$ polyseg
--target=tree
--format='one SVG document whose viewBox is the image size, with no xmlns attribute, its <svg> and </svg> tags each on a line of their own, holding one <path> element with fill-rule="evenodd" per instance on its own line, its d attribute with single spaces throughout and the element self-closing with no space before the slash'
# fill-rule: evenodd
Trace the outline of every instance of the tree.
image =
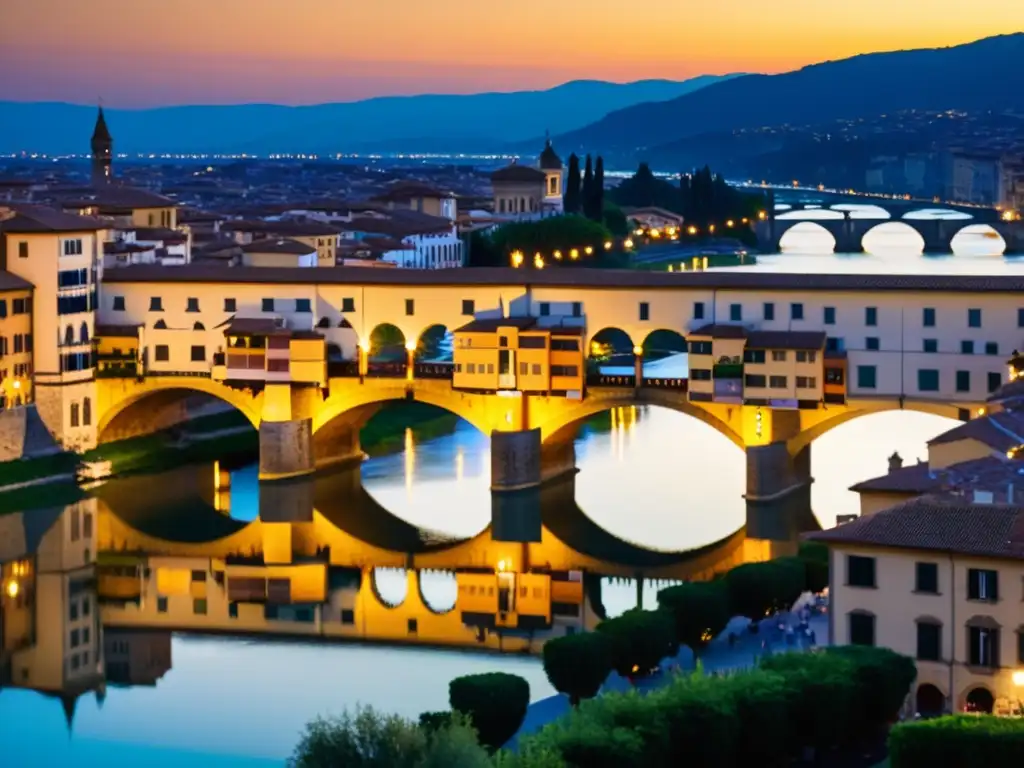
<svg viewBox="0 0 1024 768">
<path fill-rule="evenodd" d="M 464 676 L 451 680 L 449 687 L 449 700 L 452 710 L 466 715 L 477 732 L 481 743 L 493 751 L 501 747 L 516 733 L 523 721 L 529 704 L 529 686 L 526 680 L 516 675 L 496 672 L 492 673 Z"/>
<path fill-rule="evenodd" d="M 584 217 L 590 218 L 589 213 L 594 183 L 592 159 L 589 154 L 586 156 L 585 169 L 582 186 L 581 199 L 581 211 Z"/>
<path fill-rule="evenodd" d="M 632 609 L 618 617 L 600 623 L 597 627 L 597 632 L 605 634 L 611 642 L 612 668 L 622 676 L 646 676 L 666 657 L 675 654 L 678 650 L 672 618 L 667 612 Z"/>
<path fill-rule="evenodd" d="M 724 585 L 721 581 L 688 583 L 664 589 L 657 594 L 659 606 L 673 617 L 677 641 L 687 646 L 696 653 L 725 628 L 731 618 L 728 597 Z"/>
<path fill-rule="evenodd" d="M 578 706 L 580 700 L 595 696 L 611 670 L 611 645 L 607 636 L 596 632 L 589 632 L 561 637 L 547 641 L 543 648 L 543 664 L 546 675 L 555 689 L 569 696 L 572 706 Z"/>
<path fill-rule="evenodd" d="M 607 198 L 618 206 L 627 207 L 660 207 L 678 213 L 682 212 L 679 189 L 669 182 L 654 175 L 647 163 L 641 163 L 633 177 L 626 179 L 609 191 Z"/>
<path fill-rule="evenodd" d="M 621 208 L 616 204 L 606 199 L 603 202 L 603 218 L 604 226 L 609 230 L 611 234 L 617 237 L 626 237 L 629 233 L 629 225 L 625 215 Z"/>
<path fill-rule="evenodd" d="M 728 593 L 729 608 L 732 615 L 742 615 L 754 621 L 762 619 L 774 612 L 790 608 L 803 590 L 805 578 L 802 564 L 770 561 L 769 562 L 744 564 L 730 570 L 724 579 Z"/>
<path fill-rule="evenodd" d="M 585 193 L 584 203 L 584 215 L 588 218 L 595 221 L 601 221 L 603 217 L 604 199 L 604 172 L 603 157 L 597 156 L 593 177 L 589 191 Z"/>
<path fill-rule="evenodd" d="M 533 266 L 533 254 L 540 253 L 548 263 L 553 263 L 555 250 L 562 253 L 562 266 L 583 265 L 592 265 L 597 255 L 604 252 L 604 243 L 611 239 L 611 233 L 601 224 L 576 215 L 544 218 L 536 221 L 513 222 L 500 227 L 488 236 L 492 247 L 502 255 L 501 264 L 508 265 L 510 256 L 515 250 L 524 253 L 524 266 Z M 578 251 L 576 260 L 571 259 L 571 253 L 574 248 Z M 586 254 L 586 247 L 593 249 L 591 255 Z"/>
<path fill-rule="evenodd" d="M 579 158 L 574 152 L 569 159 L 566 187 L 563 202 L 564 210 L 566 214 L 579 214 L 581 211 L 581 182 Z"/>
</svg>

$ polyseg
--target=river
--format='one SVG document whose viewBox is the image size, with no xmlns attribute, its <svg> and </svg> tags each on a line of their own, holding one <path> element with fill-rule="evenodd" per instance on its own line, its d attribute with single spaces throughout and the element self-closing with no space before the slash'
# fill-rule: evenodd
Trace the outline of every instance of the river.
<svg viewBox="0 0 1024 768">
<path fill-rule="evenodd" d="M 106 684 L 103 694 L 69 688 L 66 656 L 57 650 L 54 662 L 41 658 L 44 638 L 65 635 L 61 603 L 54 611 L 36 608 L 36 648 L 2 648 L 14 660 L 0 700 L 0 737 L 4 765 L 262 766 L 282 764 L 308 719 L 362 703 L 408 716 L 446 707 L 448 681 L 461 674 L 497 670 L 519 673 L 529 681 L 534 701 L 552 693 L 538 661 L 531 657 L 405 646 L 275 639 L 254 635 L 168 634 L 167 669 L 149 685 Z M 648 550 L 679 551 L 701 547 L 730 536 L 745 524 L 744 455 L 711 427 L 682 414 L 658 408 L 624 408 L 584 428 L 578 438 L 575 496 L 580 511 L 604 531 Z M 461 539 L 477 536 L 491 524 L 488 439 L 466 423 L 458 423 L 450 434 L 422 440 L 410 429 L 401 451 L 369 458 L 361 468 L 363 487 L 382 507 L 405 523 Z M 886 471 L 886 457 L 896 450 L 908 461 L 925 456 L 925 441 L 954 424 L 937 417 L 907 411 L 868 416 L 837 428 L 813 443 L 812 505 L 819 524 L 831 527 L 837 515 L 857 512 L 859 502 L 848 486 Z M 1024 262 L 998 257 L 924 257 L 915 254 L 891 253 L 876 256 L 782 255 L 762 259 L 757 271 L 941 272 L 1006 274 L 1024 272 Z M 254 466 L 236 468 L 230 479 L 230 516 L 241 525 L 259 518 L 259 487 Z M 177 491 L 170 475 L 148 478 L 144 490 L 127 493 L 127 515 Z M 601 595 L 610 616 L 636 604 L 636 584 L 620 579 L 604 579 Z M 382 571 L 377 586 L 382 599 L 405 589 L 403 573 Z M 441 578 L 423 583 L 424 598 L 451 601 L 453 582 Z M 46 664 L 59 684 L 18 677 L 21 657 L 27 668 Z M 685 373 L 685 355 L 650 363 L 664 373 Z M 10 611 L 21 598 L 2 597 L 4 610 Z M 644 603 L 651 605 L 656 586 L 646 585 Z M 73 717 L 68 717 L 67 700 L 74 693 Z"/>
</svg>

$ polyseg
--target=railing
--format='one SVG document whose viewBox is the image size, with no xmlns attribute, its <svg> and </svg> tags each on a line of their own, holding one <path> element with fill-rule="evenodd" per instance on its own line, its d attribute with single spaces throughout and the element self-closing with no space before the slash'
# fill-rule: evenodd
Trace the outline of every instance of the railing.
<svg viewBox="0 0 1024 768">
<path fill-rule="evenodd" d="M 334 360 L 329 360 L 327 364 L 328 378 L 357 378 L 359 375 L 359 365 L 357 361 Z"/>
<path fill-rule="evenodd" d="M 415 363 L 413 372 L 414 378 L 423 379 L 452 380 L 454 367 L 452 363 L 441 363 L 433 362 L 431 363 Z"/>
<path fill-rule="evenodd" d="M 101 361 L 134 361 L 138 358 L 134 351 L 130 351 L 126 352 L 96 353 L 96 360 Z"/>
<path fill-rule="evenodd" d="M 742 379 L 745 367 L 741 364 L 727 363 L 729 364 L 717 364 L 713 366 L 713 377 L 716 379 Z"/>
<path fill-rule="evenodd" d="M 384 363 L 370 362 L 367 367 L 367 377 L 372 378 L 405 378 L 407 375 L 407 363 Z"/>
<path fill-rule="evenodd" d="M 613 375 L 597 373 L 593 373 L 587 376 L 587 386 L 619 388 L 635 388 L 637 378 L 633 375 Z M 688 392 L 688 379 L 680 377 L 645 377 L 641 379 L 640 386 L 644 388 L 664 389 L 684 392 Z"/>
<path fill-rule="evenodd" d="M 135 378 L 138 374 L 138 366 L 133 362 L 96 369 L 95 374 L 97 378 Z"/>
</svg>

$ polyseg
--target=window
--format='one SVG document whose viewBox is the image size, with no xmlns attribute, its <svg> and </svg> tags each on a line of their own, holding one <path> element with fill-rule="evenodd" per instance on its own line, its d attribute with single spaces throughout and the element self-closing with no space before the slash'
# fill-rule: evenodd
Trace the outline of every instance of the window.
<svg viewBox="0 0 1024 768">
<path fill-rule="evenodd" d="M 551 344 L 551 351 L 579 351 L 580 348 L 578 339 L 552 339 Z M 540 347 L 543 348 L 543 337 L 540 337 L 541 344 Z M 522 342 L 520 346 L 522 349 Z"/>
<path fill-rule="evenodd" d="M 88 397 L 84 397 L 82 405 L 82 416 L 83 426 L 91 426 L 91 416 L 92 418 L 91 409 L 91 399 Z M 91 516 L 87 514 L 85 518 L 91 527 Z"/>
<path fill-rule="evenodd" d="M 775 307 L 774 303 L 766 302 L 763 306 L 763 319 L 766 321 L 773 321 L 775 318 Z"/>
<path fill-rule="evenodd" d="M 529 363 L 521 362 L 519 371 L 520 375 L 527 375 L 529 371 Z"/>
<path fill-rule="evenodd" d="M 923 339 L 923 352 L 928 353 L 938 353 L 938 339 Z"/>
<path fill-rule="evenodd" d="M 961 353 L 965 355 L 973 355 L 975 350 L 974 349 L 974 344 L 973 340 L 962 340 L 960 345 Z"/>
<path fill-rule="evenodd" d="M 157 609 L 159 613 L 166 613 L 168 610 L 168 598 L 163 596 L 157 597 Z"/>
<path fill-rule="evenodd" d="M 537 376 L 541 375 L 541 364 L 532 364 L 532 375 Z"/>
<path fill-rule="evenodd" d="M 940 388 L 940 382 L 939 371 L 936 369 L 920 369 L 918 372 L 918 389 L 922 392 L 937 392 Z"/>
<path fill-rule="evenodd" d="M 204 598 L 195 598 L 193 601 L 193 613 L 197 615 L 207 615 L 207 600 Z"/>
<path fill-rule="evenodd" d="M 786 376 L 769 376 L 769 387 L 775 389 L 784 389 L 788 387 L 788 380 Z"/>
<path fill-rule="evenodd" d="M 956 391 L 963 393 L 970 392 L 971 387 L 970 376 L 970 371 L 957 370 L 956 373 Z"/>
<path fill-rule="evenodd" d="M 849 644 L 853 645 L 870 646 L 874 646 L 875 642 L 875 616 L 871 614 L 861 612 L 849 613 Z"/>
<path fill-rule="evenodd" d="M 343 298 L 342 300 L 341 311 L 345 313 L 355 312 L 355 298 Z"/>
<path fill-rule="evenodd" d="M 261 308 L 263 312 L 274 312 L 274 298 L 263 298 L 261 302 Z"/>
<path fill-rule="evenodd" d="M 763 364 L 766 360 L 766 354 L 765 350 L 759 350 L 749 349 L 744 351 L 744 362 L 752 364 Z"/>
<path fill-rule="evenodd" d="M 968 626 L 968 665 L 977 667 L 992 668 L 998 666 L 999 629 L 975 626 Z"/>
<path fill-rule="evenodd" d="M 155 361 L 165 362 L 169 361 L 169 345 L 155 345 Z"/>
<path fill-rule="evenodd" d="M 868 351 L 878 351 L 880 348 L 880 341 L 879 337 L 867 337 L 865 340 L 865 349 Z"/>
<path fill-rule="evenodd" d="M 462 302 L 462 309 L 461 314 L 467 316 L 473 316 L 475 313 L 475 302 L 471 299 L 467 300 L 463 299 Z"/>
<path fill-rule="evenodd" d="M 843 352 L 845 349 L 845 342 L 843 338 L 835 337 L 826 337 L 826 352 Z"/>
<path fill-rule="evenodd" d="M 705 306 L 704 302 L 694 302 L 693 313 L 694 319 L 701 320 L 705 318 Z"/>
<path fill-rule="evenodd" d="M 340 613 L 340 620 L 342 624 L 351 625 L 355 623 L 354 609 L 342 609 Z"/>
<path fill-rule="evenodd" d="M 968 597 L 972 600 L 994 602 L 998 600 L 998 571 L 982 569 L 968 569 Z"/>
<path fill-rule="evenodd" d="M 968 309 L 968 326 L 972 328 L 982 328 L 982 310 L 977 308 L 972 309 Z"/>
<path fill-rule="evenodd" d="M 199 303 L 199 299 L 193 297 L 187 299 L 187 303 L 186 312 L 200 312 Z"/>
<path fill-rule="evenodd" d="M 193 330 L 196 331 L 204 331 L 205 327 L 203 323 L 198 321 L 193 324 Z"/>
<path fill-rule="evenodd" d="M 796 361 L 799 363 L 816 363 L 816 351 L 796 351 Z"/>
<path fill-rule="evenodd" d="M 83 252 L 82 239 L 68 239 L 63 241 L 63 256 L 69 256 L 82 255 Z"/>
<path fill-rule="evenodd" d="M 689 354 L 696 355 L 712 355 L 712 342 L 708 341 L 694 341 L 689 343 Z"/>
<path fill-rule="evenodd" d="M 690 379 L 697 381 L 708 381 L 712 380 L 712 371 L 709 369 L 691 369 L 690 374 Z M 759 377 L 763 382 L 764 376 Z"/>
<path fill-rule="evenodd" d="M 1018 630 L 1018 663 L 1024 664 L 1024 628 Z"/>
<path fill-rule="evenodd" d="M 877 326 L 878 314 L 876 307 L 867 307 L 865 310 L 865 325 L 870 327 L 873 326 Z"/>
<path fill-rule="evenodd" d="M 729 312 L 730 312 L 730 321 L 734 322 L 738 322 L 742 321 L 742 304 L 731 304 Z"/>
<path fill-rule="evenodd" d="M 1002 374 L 997 372 L 989 372 L 987 375 L 987 384 L 988 392 L 991 393 L 999 389 L 1002 385 Z"/>
<path fill-rule="evenodd" d="M 923 327 L 934 327 L 936 324 L 936 310 L 933 308 L 924 308 L 922 311 L 922 323 Z"/>
<path fill-rule="evenodd" d="M 508 336 L 499 336 L 498 341 L 499 348 L 508 348 Z"/>
<path fill-rule="evenodd" d="M 986 342 L 985 347 L 985 355 L 998 355 L 999 351 L 998 342 Z"/>
<path fill-rule="evenodd" d="M 787 355 L 786 351 L 782 350 L 772 350 L 772 362 L 785 362 L 787 359 Z"/>
<path fill-rule="evenodd" d="M 941 661 L 941 625 L 930 621 L 918 621 L 917 626 L 917 655 L 918 660 Z"/>
<path fill-rule="evenodd" d="M 295 299 L 295 313 L 312 313 L 311 300 L 307 298 Z"/>
<path fill-rule="evenodd" d="M 790 308 L 791 320 L 795 321 L 804 319 L 804 305 L 801 303 L 791 303 Z"/>
<path fill-rule="evenodd" d="M 639 321 L 649 321 L 649 302 L 640 302 L 639 307 Z"/>
<path fill-rule="evenodd" d="M 578 375 L 578 366 L 552 365 L 551 368 L 551 377 L 574 377 Z"/>
<path fill-rule="evenodd" d="M 408 634 L 416 634 L 418 631 L 418 620 L 415 618 L 409 618 L 407 621 L 407 628 Z"/>
<path fill-rule="evenodd" d="M 876 563 L 875 558 L 862 556 L 847 555 L 847 585 L 855 587 L 872 588 L 876 588 Z"/>
<path fill-rule="evenodd" d="M 816 389 L 816 377 L 808 377 L 798 376 L 796 379 L 796 387 L 799 389 Z"/>
<path fill-rule="evenodd" d="M 823 312 L 823 325 L 835 325 L 836 321 L 836 311 L 834 307 L 824 307 Z"/>
<path fill-rule="evenodd" d="M 1022 309 L 1018 309 L 1017 320 L 1018 327 L 1024 327 L 1024 308 L 1020 308 Z"/>
<path fill-rule="evenodd" d="M 550 316 L 550 302 L 540 302 L 539 307 L 539 312 L 540 316 Z"/>
<path fill-rule="evenodd" d="M 124 296 L 112 296 L 112 311 L 125 311 L 125 300 Z"/>
<path fill-rule="evenodd" d="M 476 364 L 474 363 L 468 363 L 467 366 L 467 373 L 470 374 L 475 374 L 476 372 Z"/>
<path fill-rule="evenodd" d="M 70 647 L 75 648 L 80 644 L 80 633 L 78 629 L 73 629 L 70 634 Z"/>
<path fill-rule="evenodd" d="M 877 377 L 876 366 L 870 366 L 862 365 L 857 367 L 857 386 L 861 389 L 877 389 Z"/>
<path fill-rule="evenodd" d="M 162 301 L 162 297 L 151 297 L 150 302 L 149 311 L 163 311 Z"/>
<path fill-rule="evenodd" d="M 750 388 L 766 388 L 767 384 L 766 376 L 755 374 L 747 374 L 744 378 L 744 386 Z"/>
<path fill-rule="evenodd" d="M 519 349 L 542 349 L 546 348 L 546 339 L 542 336 L 524 336 L 519 337 Z M 556 348 L 556 340 L 552 340 L 552 349 Z"/>
<path fill-rule="evenodd" d="M 572 302 L 572 317 L 582 317 L 582 302 Z"/>
<path fill-rule="evenodd" d="M 162 319 L 155 321 L 153 328 L 156 329 L 161 329 L 159 330 L 167 329 L 167 323 Z"/>
<path fill-rule="evenodd" d="M 28 258 L 29 252 L 29 246 L 28 242 L 23 241 L 18 243 L 18 254 L 19 258 Z"/>
<path fill-rule="evenodd" d="M 235 298 L 224 298 L 224 311 L 227 312 L 232 312 L 232 313 L 237 311 L 237 302 Z"/>
<path fill-rule="evenodd" d="M 199 345 L 192 345 L 190 352 L 190 358 L 192 362 L 204 362 L 206 359 L 205 346 Z"/>
<path fill-rule="evenodd" d="M 918 562 L 915 568 L 915 591 L 921 593 L 934 594 L 938 594 L 938 566 L 936 563 Z"/>
<path fill-rule="evenodd" d="M 80 406 L 76 403 L 72 403 L 70 407 L 70 427 L 78 427 L 80 424 Z"/>
</svg>

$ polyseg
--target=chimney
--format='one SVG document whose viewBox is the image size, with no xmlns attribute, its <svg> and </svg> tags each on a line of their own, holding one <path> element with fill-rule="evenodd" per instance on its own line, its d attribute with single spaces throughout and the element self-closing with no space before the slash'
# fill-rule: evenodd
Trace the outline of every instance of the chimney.
<svg viewBox="0 0 1024 768">
<path fill-rule="evenodd" d="M 903 459 L 896 451 L 889 457 L 888 462 L 889 472 L 892 473 L 903 468 Z"/>
</svg>

